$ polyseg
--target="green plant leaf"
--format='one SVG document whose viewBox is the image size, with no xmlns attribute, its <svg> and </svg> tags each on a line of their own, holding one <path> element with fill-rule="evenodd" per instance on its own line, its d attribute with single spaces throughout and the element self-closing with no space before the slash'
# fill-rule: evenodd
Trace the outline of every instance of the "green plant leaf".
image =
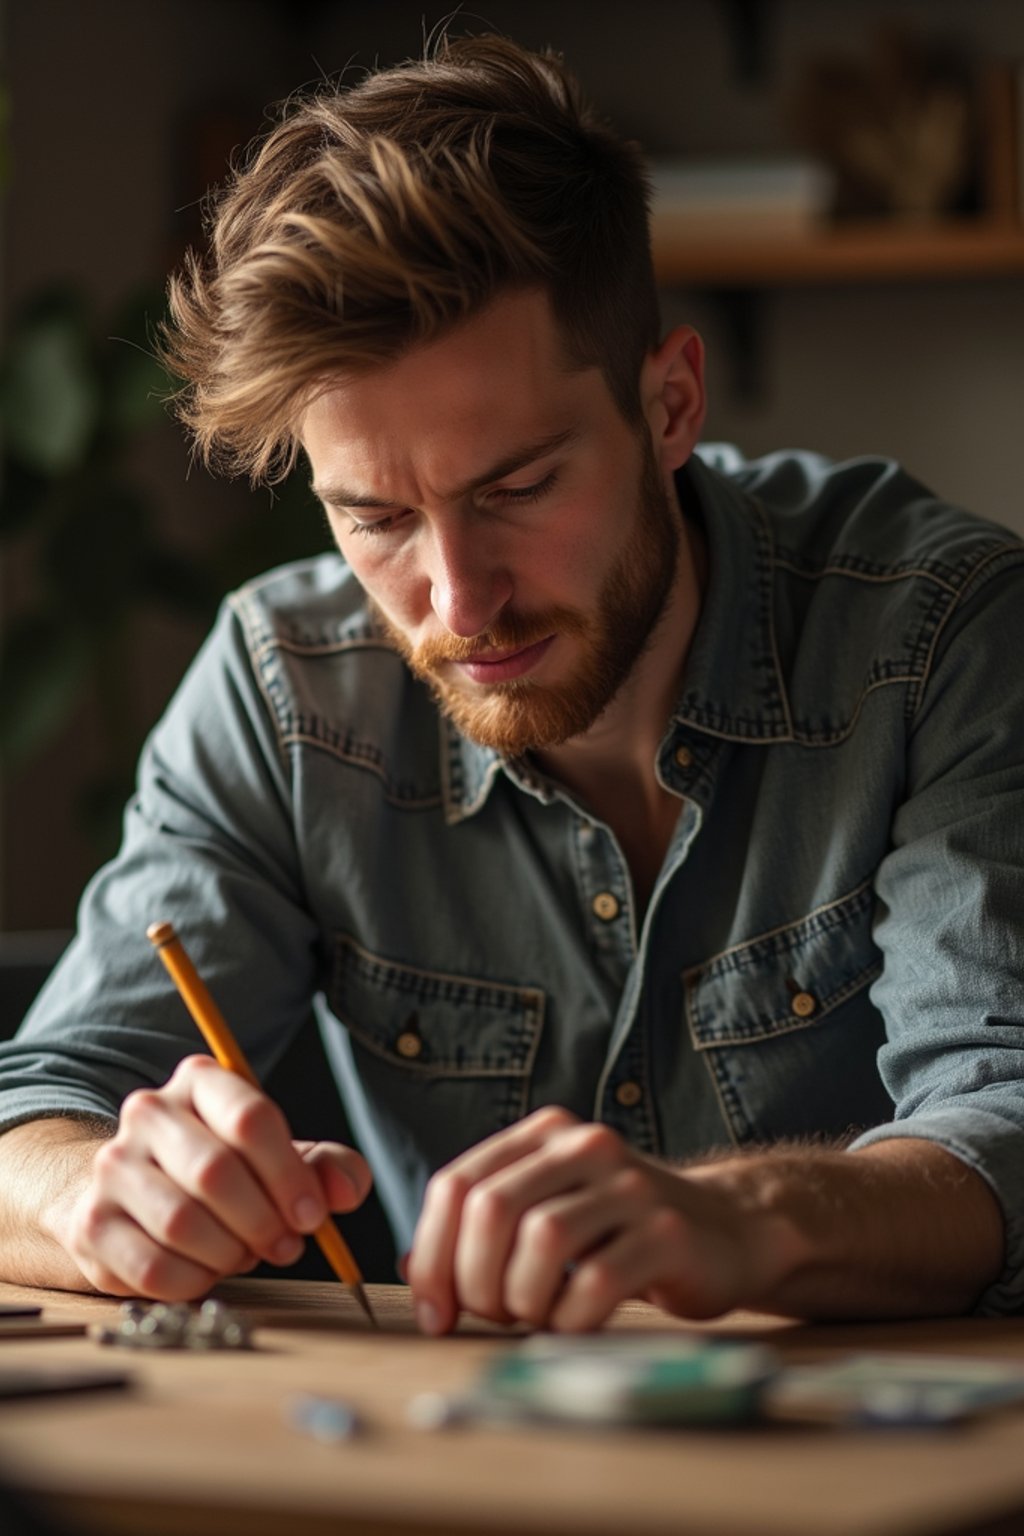
<svg viewBox="0 0 1024 1536">
<path fill-rule="evenodd" d="M 8 452 L 42 475 L 58 476 L 80 463 L 85 456 L 100 410 L 98 382 L 91 358 L 90 340 L 81 307 L 72 297 L 57 289 L 42 297 L 14 328 L 6 357 L 0 399 L 0 410 Z"/>
<path fill-rule="evenodd" d="M 9 764 L 18 765 L 40 750 L 60 729 L 77 701 L 92 655 L 83 636 L 60 615 L 31 615 L 12 624 L 6 632 L 0 663 L 0 755 Z"/>
</svg>

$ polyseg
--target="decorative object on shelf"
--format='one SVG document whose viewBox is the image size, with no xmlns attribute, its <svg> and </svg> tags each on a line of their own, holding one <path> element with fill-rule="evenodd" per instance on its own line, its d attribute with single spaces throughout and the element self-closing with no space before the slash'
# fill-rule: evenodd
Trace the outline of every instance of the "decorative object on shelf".
<svg viewBox="0 0 1024 1536">
<path fill-rule="evenodd" d="M 951 44 L 919 39 L 900 29 L 888 28 L 879 33 L 866 60 L 831 54 L 811 61 L 792 104 L 795 127 L 806 148 L 834 169 L 835 179 L 834 215 L 838 218 L 884 215 L 907 219 L 930 219 L 951 213 L 975 211 L 979 198 L 980 165 L 977 92 L 971 60 Z"/>
<path fill-rule="evenodd" d="M 676 239 L 682 242 L 753 237 L 775 239 L 804 238 L 820 226 L 828 211 L 832 195 L 832 175 L 823 165 L 805 158 L 732 158 L 683 158 L 654 160 L 650 166 L 652 189 L 652 235 L 656 242 Z"/>
</svg>

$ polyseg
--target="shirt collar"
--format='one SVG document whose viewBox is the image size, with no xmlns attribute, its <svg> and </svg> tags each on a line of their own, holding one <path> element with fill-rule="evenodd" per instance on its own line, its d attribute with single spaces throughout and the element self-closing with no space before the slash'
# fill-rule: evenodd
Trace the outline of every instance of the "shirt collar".
<svg viewBox="0 0 1024 1536">
<path fill-rule="evenodd" d="M 701 519 L 708 549 L 708 580 L 698 624 L 691 643 L 675 719 L 720 737 L 742 741 L 779 741 L 792 737 L 789 703 L 781 671 L 774 619 L 774 541 L 767 515 L 760 502 L 695 454 L 684 471 L 690 491 L 689 503 L 694 515 Z"/>
</svg>

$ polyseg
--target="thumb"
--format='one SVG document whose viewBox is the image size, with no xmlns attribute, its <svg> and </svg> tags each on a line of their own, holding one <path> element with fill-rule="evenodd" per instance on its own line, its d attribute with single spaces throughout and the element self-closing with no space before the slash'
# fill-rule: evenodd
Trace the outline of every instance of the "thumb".
<svg viewBox="0 0 1024 1536">
<path fill-rule="evenodd" d="M 316 1142 L 295 1141 L 294 1145 L 299 1154 L 317 1175 L 328 1209 L 337 1212 L 351 1211 L 363 1203 L 373 1186 L 373 1177 L 369 1165 L 359 1152 L 338 1143 L 323 1141 Z"/>
</svg>

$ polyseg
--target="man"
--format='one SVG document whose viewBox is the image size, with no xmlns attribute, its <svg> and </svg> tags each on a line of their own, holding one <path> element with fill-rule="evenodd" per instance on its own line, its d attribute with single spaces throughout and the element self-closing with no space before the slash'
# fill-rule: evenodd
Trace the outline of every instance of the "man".
<svg viewBox="0 0 1024 1536">
<path fill-rule="evenodd" d="M 697 1318 L 745 1305 L 796 1315 L 891 1315 L 1015 1308 L 1022 1296 L 1022 724 L 1018 665 L 1024 550 L 1011 535 L 941 504 L 889 463 L 782 454 L 755 464 L 697 445 L 704 417 L 703 348 L 689 326 L 659 337 L 640 160 L 584 111 L 561 64 L 482 38 L 291 109 L 218 203 L 210 253 L 173 284 L 169 355 L 188 383 L 180 408 L 206 458 L 261 480 L 283 472 L 303 453 L 340 553 L 274 573 L 235 594 L 144 754 L 121 853 L 85 893 L 77 941 L 1 1064 L 0 1273 L 26 1282 L 182 1299 L 264 1259 L 287 1265 L 326 1212 L 356 1207 L 374 1177 L 403 1249 L 422 1327 L 441 1333 L 461 1311 L 572 1331 L 597 1326 L 628 1296 Z M 148 922 L 172 919 L 261 1074 L 316 1003 L 325 1048 L 363 1150 L 297 1143 L 269 1100 L 204 1057 L 144 938 Z"/>
</svg>

